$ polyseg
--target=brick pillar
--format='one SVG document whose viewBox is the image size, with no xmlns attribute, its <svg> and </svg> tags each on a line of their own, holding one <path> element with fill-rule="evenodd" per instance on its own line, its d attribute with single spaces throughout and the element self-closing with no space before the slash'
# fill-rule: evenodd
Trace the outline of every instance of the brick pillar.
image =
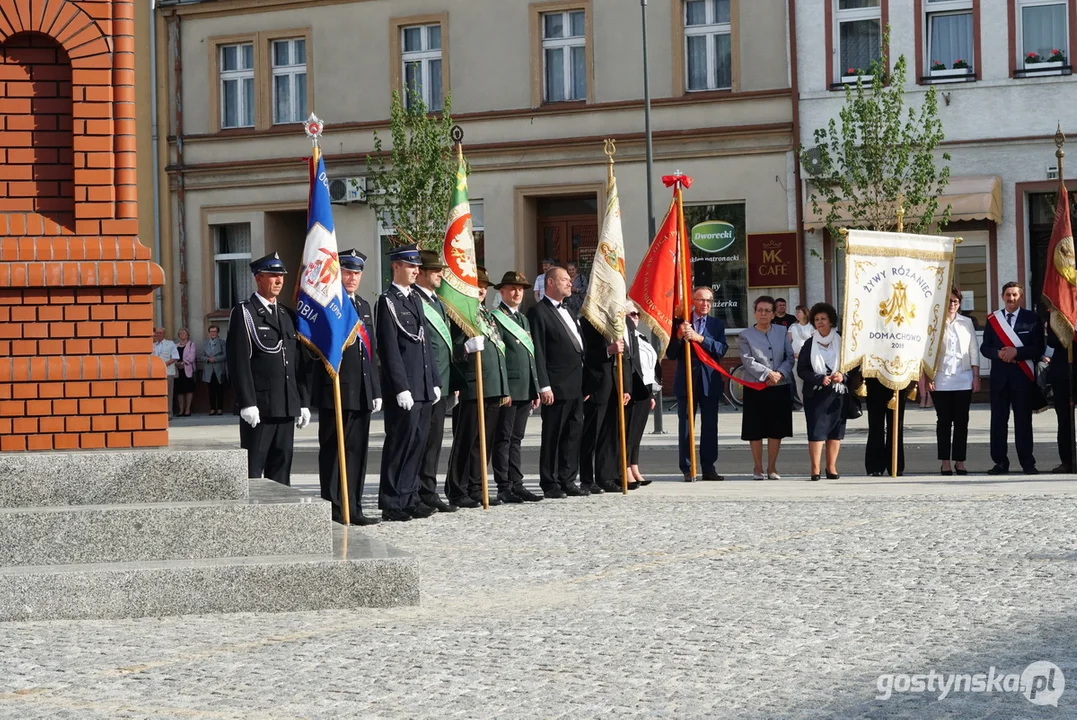
<svg viewBox="0 0 1077 720">
<path fill-rule="evenodd" d="M 0 451 L 119 448 L 167 445 L 167 389 L 163 363 L 152 356 L 153 290 L 164 283 L 163 272 L 137 238 L 134 161 L 132 3 L 108 0 L 0 0 Z"/>
</svg>

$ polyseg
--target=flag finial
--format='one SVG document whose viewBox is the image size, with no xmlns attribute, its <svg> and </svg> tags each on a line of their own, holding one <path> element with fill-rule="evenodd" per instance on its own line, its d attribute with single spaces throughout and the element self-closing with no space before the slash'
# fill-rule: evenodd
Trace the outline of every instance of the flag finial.
<svg viewBox="0 0 1077 720">
<path fill-rule="evenodd" d="M 1054 140 L 1056 147 L 1056 157 L 1058 161 L 1058 173 L 1060 183 L 1064 183 L 1064 178 L 1063 165 L 1065 153 L 1063 149 L 1066 139 L 1064 135 L 1059 121 L 1055 135 Z"/>
<path fill-rule="evenodd" d="M 323 125 L 321 120 L 312 112 L 304 124 L 304 129 L 308 138 L 310 138 L 313 146 L 318 148 L 321 135 L 322 137 Z"/>
</svg>

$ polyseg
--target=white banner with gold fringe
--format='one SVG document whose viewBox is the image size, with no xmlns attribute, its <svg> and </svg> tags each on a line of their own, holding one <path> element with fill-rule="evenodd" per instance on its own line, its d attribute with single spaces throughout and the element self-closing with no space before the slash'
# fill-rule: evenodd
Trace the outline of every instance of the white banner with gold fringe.
<svg viewBox="0 0 1077 720">
<path fill-rule="evenodd" d="M 845 268 L 846 288 L 843 311 L 842 372 L 860 366 L 864 377 L 874 377 L 891 390 L 899 390 L 918 380 L 922 368 L 932 378 L 942 343 L 952 279 L 955 239 L 951 237 L 851 230 L 847 233 Z"/>
</svg>

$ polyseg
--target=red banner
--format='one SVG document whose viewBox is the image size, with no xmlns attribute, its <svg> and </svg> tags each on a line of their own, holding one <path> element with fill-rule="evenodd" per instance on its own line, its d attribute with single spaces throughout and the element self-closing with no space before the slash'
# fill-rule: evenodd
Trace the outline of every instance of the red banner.
<svg viewBox="0 0 1077 720">
<path fill-rule="evenodd" d="M 671 205 L 654 240 L 640 265 L 628 294 L 629 298 L 637 305 L 642 319 L 660 340 L 660 358 L 664 354 L 671 337 L 673 323 L 675 286 L 677 280 L 676 261 L 678 234 L 678 216 L 675 200 Z"/>
<path fill-rule="evenodd" d="M 749 234 L 747 238 L 747 255 L 748 289 L 798 287 L 800 283 L 800 256 L 798 244 L 798 236 L 796 232 L 782 232 L 780 233 L 769 233 Z"/>
<path fill-rule="evenodd" d="M 1071 227 L 1068 193 L 1065 187 L 1061 186 L 1059 191 L 1051 239 L 1047 250 L 1046 269 L 1042 292 L 1051 310 L 1051 327 L 1066 347 L 1071 345 L 1074 334 L 1074 327 L 1077 322 L 1077 267 L 1075 267 L 1075 253 Z"/>
</svg>

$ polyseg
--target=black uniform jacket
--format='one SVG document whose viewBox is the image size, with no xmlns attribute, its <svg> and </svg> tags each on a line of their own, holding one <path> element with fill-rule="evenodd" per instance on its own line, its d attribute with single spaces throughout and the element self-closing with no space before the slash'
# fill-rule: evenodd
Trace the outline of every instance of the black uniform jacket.
<svg viewBox="0 0 1077 720">
<path fill-rule="evenodd" d="M 378 299 L 375 308 L 375 333 L 377 337 L 377 355 L 381 372 L 380 379 L 387 402 L 395 402 L 396 395 L 405 391 L 410 391 L 415 402 L 432 402 L 436 400 L 434 389 L 442 384 L 431 346 L 430 331 L 426 326 L 418 290 L 412 287 L 410 295 L 406 297 L 397 285 L 391 285 Z"/>
<path fill-rule="evenodd" d="M 355 303 L 358 313 L 364 324 L 371 346 L 371 356 L 367 356 L 362 335 L 357 335 L 353 344 L 344 350 L 339 376 L 342 410 L 369 412 L 373 410 L 373 399 L 381 397 L 381 389 L 376 365 L 377 345 L 370 305 L 363 298 L 356 296 Z M 314 364 L 312 397 L 315 407 L 330 409 L 334 407 L 333 382 L 321 359 L 312 359 Z"/>
<path fill-rule="evenodd" d="M 548 298 L 542 298 L 528 313 L 536 353 L 536 363 L 540 388 L 551 387 L 555 400 L 569 400 L 582 398 L 584 349 L 559 316 L 558 312 Z M 570 310 L 570 315 L 578 328 L 579 324 Z"/>
<path fill-rule="evenodd" d="M 299 351 L 296 329 L 296 316 L 292 309 L 276 303 L 277 310 L 270 312 L 255 293 L 250 298 L 237 304 L 231 311 L 228 336 L 226 342 L 228 369 L 234 389 L 238 409 L 257 405 L 261 418 L 276 418 L 299 417 L 301 407 L 309 407 L 309 367 L 307 353 Z"/>
</svg>

